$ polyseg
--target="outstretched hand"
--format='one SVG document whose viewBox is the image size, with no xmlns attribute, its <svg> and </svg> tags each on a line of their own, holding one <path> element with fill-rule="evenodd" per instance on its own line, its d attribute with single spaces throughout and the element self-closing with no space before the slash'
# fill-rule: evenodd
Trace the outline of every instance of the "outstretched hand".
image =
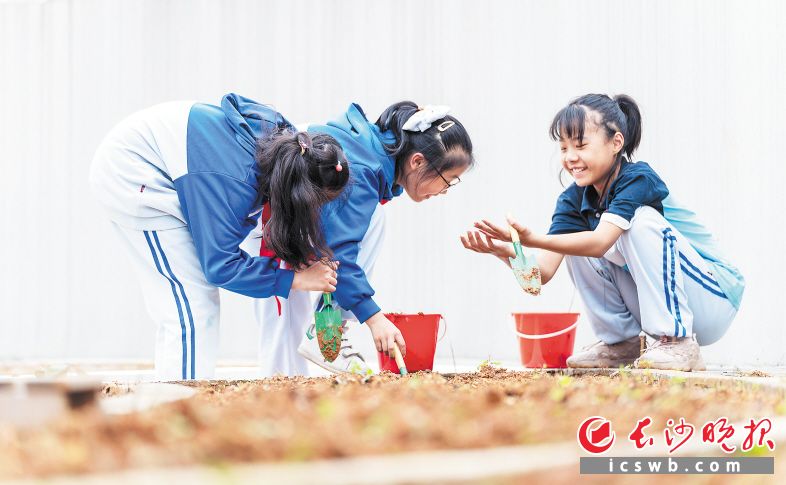
<svg viewBox="0 0 786 485">
<path fill-rule="evenodd" d="M 501 226 L 483 218 L 480 222 L 475 222 L 474 227 L 487 236 L 501 241 L 510 242 L 512 241 L 509 228 L 508 226 Z M 520 240 L 523 245 L 528 246 L 533 233 L 526 227 L 517 222 L 510 214 L 507 218 L 508 225 L 513 227 L 517 231 Z"/>
<path fill-rule="evenodd" d="M 499 258 L 504 260 L 509 257 L 515 257 L 515 253 L 510 245 L 499 241 L 486 234 L 476 231 L 468 231 L 465 235 L 460 236 L 461 243 L 466 249 L 483 254 L 491 254 Z"/>
<path fill-rule="evenodd" d="M 475 228 L 488 237 L 501 241 L 508 242 L 512 242 L 509 230 L 507 227 L 499 226 L 492 222 L 485 219 L 482 220 L 473 224 Z"/>
</svg>

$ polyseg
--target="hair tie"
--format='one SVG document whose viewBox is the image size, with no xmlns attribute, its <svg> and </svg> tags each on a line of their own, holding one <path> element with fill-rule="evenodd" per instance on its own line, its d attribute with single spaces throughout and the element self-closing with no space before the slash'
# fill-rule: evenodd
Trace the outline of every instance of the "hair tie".
<svg viewBox="0 0 786 485">
<path fill-rule="evenodd" d="M 301 150 L 300 154 L 303 155 L 304 155 L 307 148 L 307 147 L 305 143 L 301 141 L 298 141 L 299 144 L 301 148 Z"/>
<path fill-rule="evenodd" d="M 418 107 L 417 111 L 409 117 L 402 127 L 404 131 L 424 132 L 430 128 L 433 122 L 443 118 L 447 115 L 450 110 L 449 106 L 438 106 L 426 105 L 428 106 Z"/>
<path fill-rule="evenodd" d="M 343 167 L 340 162 L 338 162 L 335 167 L 335 168 L 337 172 L 341 172 L 343 169 Z"/>
</svg>

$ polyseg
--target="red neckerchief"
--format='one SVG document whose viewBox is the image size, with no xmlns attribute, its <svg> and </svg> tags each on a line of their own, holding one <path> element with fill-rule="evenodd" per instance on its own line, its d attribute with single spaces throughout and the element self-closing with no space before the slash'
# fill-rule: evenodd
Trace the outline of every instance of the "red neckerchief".
<svg viewBox="0 0 786 485">
<path fill-rule="evenodd" d="M 260 256 L 274 259 L 278 264 L 279 269 L 283 263 L 280 258 L 276 257 L 276 253 L 267 247 L 264 237 L 261 239 L 260 252 Z M 263 228 L 271 218 L 271 212 L 270 203 L 268 202 L 264 204 L 261 219 L 261 223 Z M 278 315 L 281 316 L 282 312 L 282 305 L 277 295 L 274 297 L 277 303 Z"/>
</svg>

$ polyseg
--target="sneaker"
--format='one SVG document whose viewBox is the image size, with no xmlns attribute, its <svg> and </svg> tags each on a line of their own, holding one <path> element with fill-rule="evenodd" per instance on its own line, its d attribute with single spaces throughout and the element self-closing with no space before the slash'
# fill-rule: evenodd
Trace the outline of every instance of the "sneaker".
<svg viewBox="0 0 786 485">
<path fill-rule="evenodd" d="M 321 353 L 316 335 L 314 323 L 308 329 L 298 347 L 298 353 L 311 362 L 333 373 L 348 373 L 361 375 L 365 376 L 373 374 L 373 370 L 366 363 L 362 355 L 358 352 L 353 350 L 352 346 L 346 336 L 342 336 L 342 343 L 339 354 L 333 362 L 328 362 Z M 346 328 L 346 321 L 341 327 Z"/>
<path fill-rule="evenodd" d="M 636 336 L 615 344 L 607 344 L 601 341 L 586 347 L 580 352 L 571 356 L 567 360 L 567 365 L 571 368 L 615 368 L 630 365 L 641 355 L 642 342 L 639 336 Z"/>
<path fill-rule="evenodd" d="M 675 337 L 663 336 L 642 354 L 640 358 L 636 360 L 635 367 L 641 369 L 646 368 L 663 370 L 690 371 L 701 371 L 706 370 L 706 368 L 700 354 L 700 347 L 694 336 L 679 338 Z"/>
</svg>

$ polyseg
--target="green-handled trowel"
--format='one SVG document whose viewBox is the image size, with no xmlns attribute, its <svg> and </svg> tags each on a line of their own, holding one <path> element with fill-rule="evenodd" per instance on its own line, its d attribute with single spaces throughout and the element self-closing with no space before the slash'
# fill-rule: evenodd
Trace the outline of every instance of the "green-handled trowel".
<svg viewBox="0 0 786 485">
<path fill-rule="evenodd" d="M 531 253 L 525 256 L 520 240 L 518 232 L 513 226 L 509 226 L 510 233 L 515 253 L 515 258 L 508 258 L 515 276 L 519 284 L 525 292 L 536 296 L 540 294 L 541 288 L 541 277 L 540 272 L 535 255 Z"/>
<path fill-rule="evenodd" d="M 343 331 L 341 310 L 333 305 L 332 297 L 330 293 L 323 293 L 323 305 L 321 309 L 315 312 L 315 324 L 317 337 L 320 351 L 326 361 L 331 362 L 335 361 L 340 351 Z"/>
</svg>

